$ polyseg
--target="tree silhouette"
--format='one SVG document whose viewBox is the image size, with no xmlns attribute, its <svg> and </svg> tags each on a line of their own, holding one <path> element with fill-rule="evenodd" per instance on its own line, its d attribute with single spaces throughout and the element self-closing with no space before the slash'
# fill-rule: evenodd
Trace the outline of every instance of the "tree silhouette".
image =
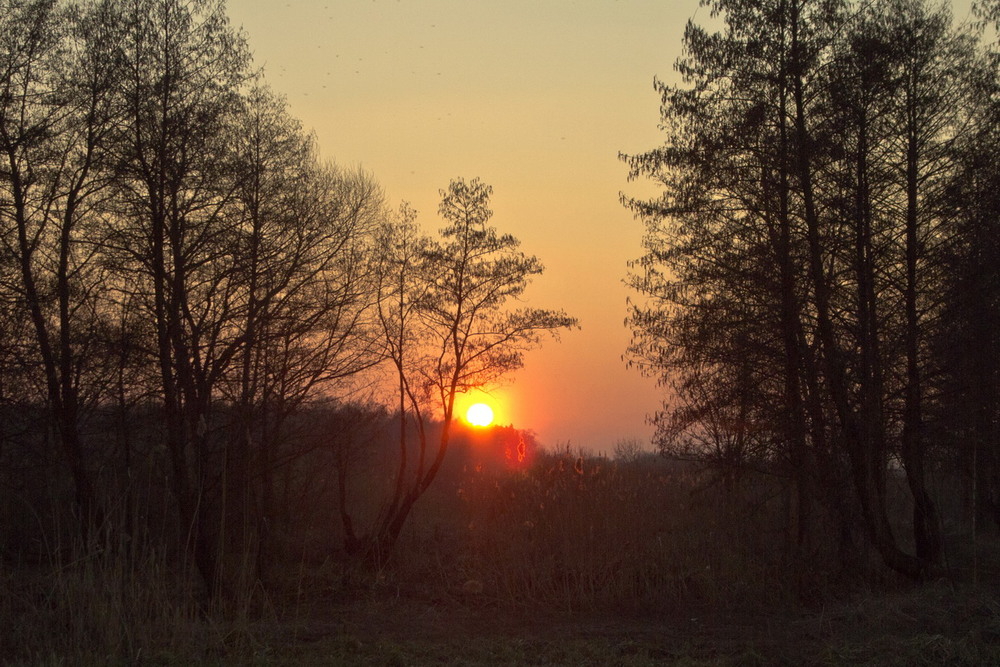
<svg viewBox="0 0 1000 667">
<path fill-rule="evenodd" d="M 727 465 L 761 465 L 790 477 L 789 500 L 800 550 L 828 530 L 813 525 L 814 506 L 839 519 L 845 536 L 854 530 L 852 516 L 862 516 L 864 533 L 889 567 L 919 579 L 941 568 L 939 523 L 928 487 L 928 395 L 925 378 L 939 374 L 926 346 L 942 325 L 942 251 L 955 241 L 954 213 L 940 205 L 958 173 L 956 145 L 977 123 L 972 95 L 986 75 L 972 35 L 952 29 L 949 14 L 916 0 L 863 4 L 782 0 L 755 4 L 734 0 L 709 3 L 724 18 L 725 31 L 715 34 L 689 24 L 686 56 L 678 63 L 687 87 L 660 86 L 667 142 L 662 148 L 628 159 L 633 176 L 649 175 L 664 185 L 661 199 L 629 203 L 647 222 L 646 255 L 636 263 L 631 285 L 648 298 L 634 306 L 632 360 L 675 386 L 678 404 L 661 415 L 661 443 L 667 448 L 712 450 L 714 459 Z M 917 553 L 906 553 L 888 518 L 887 482 L 897 460 L 905 474 L 914 507 L 912 530 Z"/>
<path fill-rule="evenodd" d="M 557 334 L 560 329 L 576 326 L 576 320 L 562 312 L 533 308 L 510 309 L 508 303 L 521 297 L 532 278 L 544 270 L 538 259 L 520 252 L 518 240 L 489 226 L 492 188 L 476 179 L 468 182 L 457 178 L 442 192 L 439 214 L 446 222 L 439 239 L 421 238 L 414 224 L 414 214 L 404 207 L 398 222 L 387 228 L 380 244 L 385 253 L 379 272 L 379 314 L 388 358 L 396 372 L 400 423 L 399 460 L 392 496 L 383 509 L 370 536 L 358 538 L 348 517 L 345 522 L 349 551 L 360 552 L 377 564 L 388 557 L 415 503 L 429 488 L 445 459 L 451 438 L 457 394 L 495 383 L 522 366 L 524 352 L 539 344 L 543 334 Z M 411 462 L 407 423 L 416 425 L 416 461 Z M 442 420 L 436 443 L 432 443 L 429 423 L 433 418 Z"/>
</svg>

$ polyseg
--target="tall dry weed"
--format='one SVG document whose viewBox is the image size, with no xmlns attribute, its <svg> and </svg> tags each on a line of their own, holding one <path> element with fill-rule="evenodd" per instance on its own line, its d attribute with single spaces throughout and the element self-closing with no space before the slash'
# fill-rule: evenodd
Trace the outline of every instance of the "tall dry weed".
<svg viewBox="0 0 1000 667">
<path fill-rule="evenodd" d="M 0 664 L 107 664 L 209 660 L 248 654 L 254 648 L 253 619 L 260 614 L 248 604 L 257 591 L 236 591 L 225 600 L 206 601 L 202 583 L 163 549 L 133 541 L 123 534 L 105 531 L 85 544 L 80 538 L 65 546 L 57 539 L 49 540 L 50 550 L 41 562 L 0 567 Z"/>
<path fill-rule="evenodd" d="M 503 606 L 554 606 L 569 610 L 629 606 L 647 607 L 696 602 L 715 605 L 734 604 L 738 601 L 771 599 L 789 594 L 773 583 L 782 581 L 781 569 L 787 565 L 782 548 L 781 525 L 772 512 L 761 512 L 756 519 L 744 510 L 765 490 L 750 488 L 724 491 L 709 475 L 689 466 L 647 456 L 619 462 L 565 452 L 540 456 L 530 470 L 513 474 L 481 469 L 468 476 L 461 488 L 469 556 L 462 577 L 485 582 L 484 590 Z M 737 494 L 739 498 L 722 499 L 722 493 Z"/>
</svg>

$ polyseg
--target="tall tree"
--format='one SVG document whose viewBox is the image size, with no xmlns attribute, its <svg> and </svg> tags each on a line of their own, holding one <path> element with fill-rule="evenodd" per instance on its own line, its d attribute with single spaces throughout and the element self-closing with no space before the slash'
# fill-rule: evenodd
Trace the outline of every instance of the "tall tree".
<svg viewBox="0 0 1000 667">
<path fill-rule="evenodd" d="M 970 36 L 956 34 L 950 26 L 950 15 L 943 10 L 929 11 L 922 3 L 898 1 L 888 7 L 895 47 L 901 51 L 899 70 L 902 91 L 901 102 L 896 116 L 903 155 L 905 204 L 903 221 L 905 278 L 902 287 L 905 317 L 905 380 L 901 452 L 901 458 L 914 499 L 914 534 L 918 559 L 938 564 L 941 557 L 940 522 L 926 483 L 928 442 L 925 433 L 926 392 L 924 379 L 934 371 L 927 355 L 927 344 L 943 304 L 943 285 L 939 273 L 945 239 L 953 238 L 954 218 L 942 204 L 945 188 L 957 170 L 955 143 L 968 134 L 975 105 L 970 80 L 981 68 Z"/>
<path fill-rule="evenodd" d="M 3 241 L 18 267 L 19 280 L 11 286 L 33 328 L 33 345 L 44 376 L 45 398 L 74 481 L 83 529 L 103 523 L 103 515 L 82 441 L 81 422 L 86 405 L 100 399 L 99 354 L 96 349 L 101 316 L 98 301 L 103 277 L 93 242 L 109 183 L 106 165 L 110 137 L 118 125 L 119 116 L 114 94 L 121 72 L 116 54 L 120 35 L 113 2 L 88 2 L 68 10 L 52 2 L 17 2 L 1 18 L 3 82 L 0 97 L 0 146 L 3 150 L 5 203 L 0 209 L 4 222 Z"/>
<path fill-rule="evenodd" d="M 998 92 L 1000 56 L 994 41 L 977 67 L 969 69 L 963 100 L 968 107 L 966 132 L 954 138 L 958 164 L 949 179 L 941 200 L 954 220 L 952 233 L 946 236 L 942 253 L 943 305 L 939 316 L 942 325 L 934 330 L 930 357 L 938 362 L 936 375 L 928 380 L 929 390 L 939 398 L 931 405 L 927 420 L 934 430 L 934 438 L 954 447 L 954 458 L 972 484 L 969 493 L 974 509 L 974 530 L 1000 526 L 1000 347 L 998 309 L 1000 302 L 1000 247 L 997 243 L 997 222 L 1000 218 L 1000 172 L 994 157 L 1000 145 Z M 1000 2 L 973 2 L 979 30 L 1000 25 Z"/>
<path fill-rule="evenodd" d="M 361 172 L 350 172 L 319 163 L 313 142 L 288 115 L 284 103 L 267 90 L 257 86 L 249 91 L 232 135 L 236 156 L 237 186 L 233 211 L 240 221 L 235 247 L 238 314 L 231 323 L 241 340 L 237 362 L 223 384 L 223 394 L 234 406 L 225 459 L 233 528 L 249 542 L 248 530 L 262 535 L 257 545 L 261 570 L 266 563 L 267 529 L 274 524 L 274 476 L 288 419 L 306 402 L 322 393 L 336 394 L 335 382 L 377 363 L 381 358 L 369 320 L 375 295 L 370 273 L 374 227 L 382 215 L 382 193 L 370 176 Z M 253 551 L 255 544 L 246 544 L 244 551 Z"/>
<path fill-rule="evenodd" d="M 136 279 L 147 289 L 149 311 L 156 330 L 156 350 L 174 492 L 196 564 L 210 590 L 216 586 L 216 546 L 212 503 L 201 501 L 207 483 L 213 390 L 239 350 L 242 337 L 227 326 L 233 312 L 237 285 L 232 281 L 235 259 L 230 250 L 235 232 L 233 219 L 225 215 L 236 185 L 227 164 L 231 153 L 226 130 L 240 104 L 239 90 L 248 77 L 248 52 L 242 37 L 229 27 L 222 2 L 211 0 L 130 0 L 123 3 L 124 36 L 121 49 L 126 72 L 119 87 L 126 123 L 118 137 L 117 182 L 122 210 L 116 238 L 118 253 L 131 257 Z"/>
<path fill-rule="evenodd" d="M 492 188 L 476 179 L 468 182 L 456 178 L 441 194 L 440 215 L 446 222 L 439 239 L 422 239 L 414 226 L 412 213 L 404 208 L 397 225 L 389 228 L 382 244 L 385 253 L 379 272 L 380 297 L 379 312 L 387 358 L 393 364 L 398 380 L 400 432 L 400 461 L 392 494 L 370 535 L 358 539 L 348 517 L 348 547 L 376 563 L 388 558 L 415 503 L 432 484 L 445 459 L 450 443 L 457 394 L 495 383 L 522 366 L 524 352 L 539 344 L 542 336 L 576 325 L 576 320 L 562 312 L 533 308 L 510 309 L 509 302 L 522 296 L 531 278 L 544 270 L 538 259 L 520 252 L 518 240 L 508 234 L 500 234 L 488 224 L 492 216 L 489 204 Z M 416 461 L 409 465 L 406 422 L 410 420 L 417 426 Z M 431 442 L 430 421 L 438 418 L 441 422 L 437 442 Z"/>
<path fill-rule="evenodd" d="M 803 55 L 795 37 L 790 2 L 753 3 L 713 3 L 713 8 L 730 16 L 725 33 L 713 34 L 691 23 L 685 33 L 686 55 L 677 65 L 687 85 L 674 87 L 658 82 L 668 139 L 664 148 L 628 158 L 632 177 L 651 176 L 664 184 L 664 197 L 650 202 L 628 201 L 635 212 L 649 221 L 646 255 L 633 266 L 632 287 L 651 298 L 634 304 L 631 317 L 633 329 L 632 361 L 676 386 L 678 405 L 661 416 L 665 446 L 693 437 L 697 444 L 700 416 L 706 409 L 735 411 L 743 416 L 727 419 L 731 429 L 751 422 L 757 461 L 779 461 L 792 482 L 796 518 L 795 542 L 806 543 L 816 449 L 823 442 L 822 407 L 816 388 L 815 333 L 807 316 L 809 289 L 801 279 L 806 265 L 803 182 L 798 176 L 792 73 Z"/>
<path fill-rule="evenodd" d="M 689 25 L 686 56 L 678 65 L 687 87 L 659 85 L 668 140 L 663 148 L 628 159 L 632 176 L 649 175 L 663 183 L 664 197 L 648 202 L 628 202 L 648 223 L 647 254 L 636 265 L 632 285 L 649 298 L 633 308 L 633 359 L 678 386 L 683 403 L 664 423 L 676 426 L 662 435 L 704 432 L 705 418 L 726 406 L 739 411 L 725 438 L 751 414 L 755 431 L 774 443 L 759 451 L 775 466 L 785 456 L 800 490 L 819 460 L 826 470 L 848 473 L 868 536 L 888 566 L 915 577 L 925 576 L 939 565 L 940 543 L 934 504 L 927 489 L 923 378 L 931 369 L 926 344 L 937 321 L 942 283 L 936 245 L 949 235 L 947 220 L 935 204 L 954 165 L 951 146 L 967 125 L 968 109 L 959 92 L 974 61 L 973 42 L 952 33 L 948 15 L 917 2 L 888 2 L 856 7 L 848 3 L 793 0 L 753 3 L 736 0 L 709 3 L 724 20 L 725 32 L 714 34 Z M 902 550 L 888 518 L 886 479 L 891 459 L 902 460 L 914 501 L 915 556 Z M 830 488 L 819 497 L 844 517 L 852 515 L 841 489 Z M 799 519 L 809 516 L 810 497 L 798 494 Z M 776 277 L 759 268 L 773 265 L 778 269 Z M 769 369 L 782 368 L 780 383 Z"/>
</svg>

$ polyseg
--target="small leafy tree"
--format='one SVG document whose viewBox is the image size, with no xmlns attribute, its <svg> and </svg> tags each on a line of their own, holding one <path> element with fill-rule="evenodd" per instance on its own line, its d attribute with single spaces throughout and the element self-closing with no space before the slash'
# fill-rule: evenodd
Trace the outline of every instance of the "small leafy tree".
<svg viewBox="0 0 1000 667">
<path fill-rule="evenodd" d="M 509 307 L 510 301 L 521 297 L 532 277 L 544 271 L 538 258 L 521 253 L 518 240 L 489 226 L 491 187 L 475 179 L 469 182 L 457 178 L 442 192 L 439 213 L 446 222 L 439 239 L 426 239 L 417 232 L 412 211 L 404 208 L 399 221 L 386 227 L 382 246 L 384 254 L 379 272 L 379 320 L 385 340 L 387 358 L 392 362 L 398 382 L 399 436 L 399 461 L 391 498 L 383 508 L 369 537 L 358 538 L 347 514 L 343 514 L 348 552 L 362 553 L 369 562 L 381 563 L 388 557 L 416 501 L 430 487 L 448 452 L 457 394 L 495 383 L 523 365 L 523 354 L 540 343 L 542 335 L 577 325 L 577 321 L 562 311 Z M 440 432 L 433 444 L 429 420 L 441 419 Z M 410 463 L 410 433 L 415 433 L 415 462 Z"/>
</svg>

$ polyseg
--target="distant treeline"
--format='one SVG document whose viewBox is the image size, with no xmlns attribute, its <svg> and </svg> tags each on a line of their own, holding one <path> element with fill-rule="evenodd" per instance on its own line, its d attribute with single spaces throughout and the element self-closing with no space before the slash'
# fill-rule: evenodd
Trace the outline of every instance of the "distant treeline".
<svg viewBox="0 0 1000 667">
<path fill-rule="evenodd" d="M 241 569 L 244 558 L 256 561 L 251 571 L 266 581 L 303 561 L 315 565 L 343 554 L 346 536 L 343 518 L 346 513 L 361 523 L 373 523 L 385 510 L 384 501 L 393 488 L 399 416 L 377 406 L 330 402 L 313 402 L 288 419 L 281 441 L 271 444 L 267 513 L 255 529 L 266 533 L 255 538 L 249 551 L 228 550 L 228 556 Z M 102 407 L 89 412 L 81 430 L 85 458 L 92 466 L 102 505 L 110 515 L 112 543 L 124 539 L 138 556 L 152 549 L 177 567 L 185 559 L 184 535 L 191 527 L 181 523 L 170 487 L 163 407 L 154 401 L 132 407 L 126 415 Z M 0 557 L 12 567 L 46 565 L 79 555 L 82 546 L 99 552 L 108 549 L 108 531 L 93 537 L 90 545 L 80 545 L 78 508 L 68 500 L 73 497 L 73 482 L 56 447 L 57 434 L 47 426 L 49 410 L 46 405 L 23 405 L 2 409 L 5 437 L 0 476 L 5 492 L 0 503 Z M 454 506 L 454 491 L 470 473 L 501 477 L 531 468 L 540 452 L 533 433 L 508 426 L 480 428 L 456 427 L 451 439 L 451 452 L 441 474 L 442 495 Z M 235 415 L 233 405 L 223 404 L 214 409 L 207 440 L 203 492 L 206 501 L 218 506 L 212 520 L 224 524 L 228 518 L 218 514 L 225 489 L 225 434 Z M 409 456 L 418 455 L 419 445 L 411 422 Z M 426 425 L 435 434 L 441 433 L 441 422 Z"/>
<path fill-rule="evenodd" d="M 922 0 L 847 0 L 708 1 L 722 23 L 718 33 L 690 23 L 684 37 L 685 55 L 676 63 L 682 84 L 660 83 L 665 144 L 645 154 L 625 157 L 633 177 L 650 177 L 662 185 L 662 198 L 627 202 L 647 224 L 646 253 L 633 264 L 631 283 L 640 296 L 631 313 L 633 363 L 665 381 L 671 391 L 657 419 L 659 445 L 667 453 L 700 458 L 733 477 L 753 468 L 782 478 L 792 538 L 805 559 L 823 551 L 853 563 L 872 547 L 888 567 L 917 579 L 943 572 L 942 531 L 955 526 L 930 482 L 955 474 L 975 531 L 1000 527 L 1000 160 L 1000 84 L 996 38 L 1000 7 L 996 1 L 976 3 L 972 21 L 956 25 L 947 7 Z M 887 489 L 896 475 L 906 478 L 906 520 L 900 526 Z"/>
</svg>

